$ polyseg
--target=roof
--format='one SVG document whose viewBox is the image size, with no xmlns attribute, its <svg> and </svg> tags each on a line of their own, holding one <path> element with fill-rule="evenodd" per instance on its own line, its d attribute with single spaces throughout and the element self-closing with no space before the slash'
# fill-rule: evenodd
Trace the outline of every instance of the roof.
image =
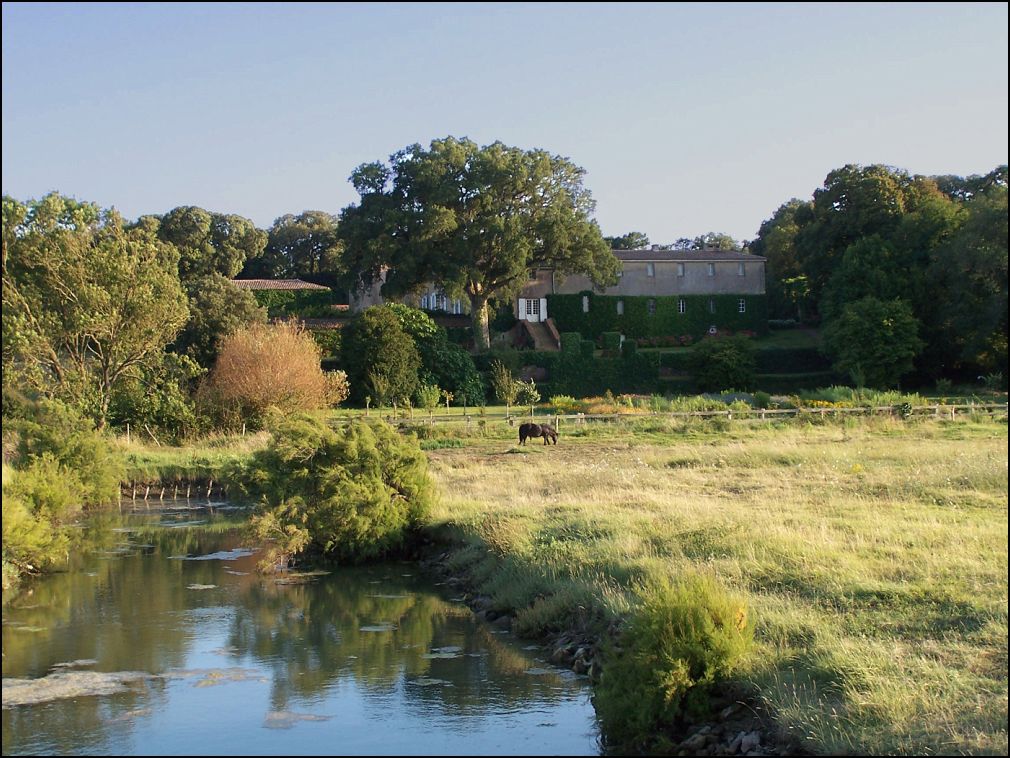
<svg viewBox="0 0 1010 758">
<path fill-rule="evenodd" d="M 669 250 L 638 249 L 634 250 L 613 250 L 615 257 L 622 261 L 731 261 L 766 261 L 765 257 L 738 251 L 712 250 Z"/>
<path fill-rule="evenodd" d="M 284 279 L 280 280 L 262 279 L 232 279 L 231 282 L 241 289 L 256 290 L 329 290 L 329 288 L 324 286 L 308 282 L 298 279 Z"/>
</svg>

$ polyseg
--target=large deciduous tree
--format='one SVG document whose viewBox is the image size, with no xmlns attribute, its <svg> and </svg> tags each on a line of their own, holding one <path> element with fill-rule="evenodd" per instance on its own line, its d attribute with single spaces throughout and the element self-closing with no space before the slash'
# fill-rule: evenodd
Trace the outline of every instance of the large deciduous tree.
<svg viewBox="0 0 1010 758">
<path fill-rule="evenodd" d="M 3 311 L 4 315 L 4 378 L 7 383 L 9 369 L 25 384 L 64 397 L 93 414 L 100 428 L 104 426 L 115 386 L 153 362 L 161 362 L 164 346 L 174 338 L 188 317 L 186 298 L 176 274 L 178 255 L 174 248 L 159 241 L 144 228 L 125 229 L 118 214 L 54 194 L 23 206 L 10 198 L 4 197 Z"/>
<path fill-rule="evenodd" d="M 350 178 L 361 200 L 343 209 L 338 233 L 346 246 L 346 266 L 359 274 L 361 285 L 370 285 L 385 275 L 384 295 L 401 296 L 430 281 L 452 295 L 469 298 L 477 348 L 490 348 L 488 299 L 513 300 L 538 267 L 551 267 L 561 274 L 586 273 L 599 286 L 616 283 L 619 264 L 591 217 L 595 204 L 583 184 L 584 170 L 562 157 L 540 150 L 523 150 L 497 142 L 481 148 L 470 140 L 450 137 L 433 141 L 428 150 L 416 143 L 392 155 L 388 164 L 378 162 L 360 165 Z"/>
<path fill-rule="evenodd" d="M 179 277 L 185 281 L 216 273 L 228 278 L 235 278 L 247 260 L 254 259 L 262 255 L 267 242 L 267 233 L 257 228 L 251 220 L 238 215 L 213 213 L 194 206 L 180 206 L 159 217 L 143 217 L 138 225 L 155 228 L 160 239 L 175 246 L 179 252 Z"/>
<path fill-rule="evenodd" d="M 266 247 L 261 257 L 249 261 L 243 271 L 244 277 L 303 278 L 307 280 L 332 286 L 336 284 L 342 273 L 341 256 L 342 245 L 337 235 L 337 217 L 321 211 L 309 210 L 297 215 L 287 214 L 276 219 L 269 231 Z"/>
</svg>

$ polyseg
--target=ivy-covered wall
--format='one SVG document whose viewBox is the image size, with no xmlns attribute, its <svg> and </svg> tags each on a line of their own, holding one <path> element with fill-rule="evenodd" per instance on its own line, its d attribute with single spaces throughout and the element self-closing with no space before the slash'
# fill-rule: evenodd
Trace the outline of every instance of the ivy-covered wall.
<svg viewBox="0 0 1010 758">
<path fill-rule="evenodd" d="M 706 334 L 712 324 L 719 329 L 732 331 L 751 330 L 759 334 L 767 333 L 767 300 L 765 295 L 688 295 L 648 297 L 644 296 L 609 296 L 588 292 L 571 295 L 547 295 L 548 313 L 560 331 L 579 331 L 584 338 L 595 339 L 604 332 L 621 332 L 627 337 L 644 337 L 674 335 L 689 335 L 696 339 Z M 746 304 L 746 313 L 739 313 L 738 303 L 742 298 Z M 678 302 L 682 298 L 685 302 L 685 313 L 678 313 Z M 589 298 L 589 312 L 583 311 L 583 295 Z M 655 301 L 655 313 L 649 314 L 648 308 L 648 300 Z M 619 300 L 623 301 L 623 314 L 618 314 L 617 305 Z M 709 300 L 715 303 L 715 313 L 709 311 Z"/>
<path fill-rule="evenodd" d="M 254 290 L 253 293 L 259 305 L 266 308 L 271 318 L 286 316 L 300 316 L 306 318 L 327 318 L 335 315 L 331 305 L 340 303 L 341 296 L 334 290 Z"/>
</svg>

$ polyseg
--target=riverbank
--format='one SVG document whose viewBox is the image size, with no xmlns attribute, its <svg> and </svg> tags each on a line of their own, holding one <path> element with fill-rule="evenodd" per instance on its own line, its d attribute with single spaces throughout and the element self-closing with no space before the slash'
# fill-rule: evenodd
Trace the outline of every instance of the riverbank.
<svg viewBox="0 0 1010 758">
<path fill-rule="evenodd" d="M 688 752 L 739 752 L 747 735 L 750 749 L 854 753 L 1005 753 L 1007 744 L 1007 421 L 979 416 L 951 420 L 931 418 L 823 419 L 776 422 L 673 421 L 650 418 L 619 424 L 601 423 L 565 430 L 557 446 L 517 445 L 504 422 L 469 435 L 451 427 L 421 430 L 441 499 L 424 533 L 440 569 L 466 585 L 469 604 L 488 621 L 548 645 L 554 661 L 591 676 L 599 673 L 601 646 L 640 603 L 646 583 L 703 571 L 745 599 L 756 624 L 754 649 L 735 674 L 740 688 L 715 693 L 726 702 L 714 723 L 686 725 L 660 737 Z M 212 447 L 195 457 L 240 458 L 266 439 Z M 760 720 L 734 731 L 733 705 L 757 710 Z M 149 449 L 141 454 L 166 461 L 175 453 Z"/>
</svg>

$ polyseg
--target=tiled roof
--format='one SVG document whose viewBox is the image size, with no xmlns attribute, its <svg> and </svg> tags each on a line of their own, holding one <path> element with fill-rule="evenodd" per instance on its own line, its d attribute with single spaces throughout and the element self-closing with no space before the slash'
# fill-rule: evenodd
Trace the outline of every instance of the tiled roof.
<svg viewBox="0 0 1010 758">
<path fill-rule="evenodd" d="M 713 250 L 664 250 L 639 249 L 635 250 L 613 250 L 615 257 L 622 261 L 742 261 L 767 260 L 764 257 L 737 251 Z"/>
<path fill-rule="evenodd" d="M 258 290 L 328 290 L 329 288 L 324 286 L 295 279 L 274 280 L 266 279 L 233 279 L 231 282 L 241 289 Z"/>
</svg>

